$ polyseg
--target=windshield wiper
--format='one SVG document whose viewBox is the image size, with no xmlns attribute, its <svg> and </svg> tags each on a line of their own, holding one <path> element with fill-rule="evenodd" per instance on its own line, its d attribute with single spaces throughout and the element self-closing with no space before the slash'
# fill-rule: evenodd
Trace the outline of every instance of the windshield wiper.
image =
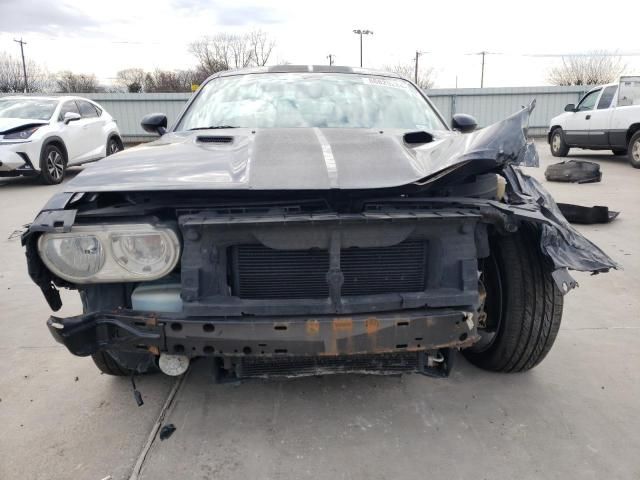
<svg viewBox="0 0 640 480">
<path fill-rule="evenodd" d="M 223 129 L 238 128 L 242 128 L 238 126 L 224 125 L 214 125 L 216 126 L 200 127 L 196 127 L 188 129 L 188 131 L 200 130 L 215 129 Z"/>
</svg>

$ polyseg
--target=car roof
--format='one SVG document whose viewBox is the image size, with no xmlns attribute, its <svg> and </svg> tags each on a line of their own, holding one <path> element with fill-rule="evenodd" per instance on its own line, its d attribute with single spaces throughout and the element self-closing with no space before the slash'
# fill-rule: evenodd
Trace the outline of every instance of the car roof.
<svg viewBox="0 0 640 480">
<path fill-rule="evenodd" d="M 405 79 L 399 75 L 392 72 L 355 67 L 343 66 L 311 65 L 277 65 L 275 66 L 255 67 L 232 70 L 227 70 L 215 73 L 208 79 L 223 77 L 250 74 L 275 73 L 331 73 L 350 74 L 371 75 Z"/>
<path fill-rule="evenodd" d="M 1 98 L 27 99 L 44 100 L 64 101 L 71 100 L 85 100 L 94 103 L 91 99 L 85 97 L 64 95 L 47 96 L 35 95 L 7 95 Z"/>
</svg>

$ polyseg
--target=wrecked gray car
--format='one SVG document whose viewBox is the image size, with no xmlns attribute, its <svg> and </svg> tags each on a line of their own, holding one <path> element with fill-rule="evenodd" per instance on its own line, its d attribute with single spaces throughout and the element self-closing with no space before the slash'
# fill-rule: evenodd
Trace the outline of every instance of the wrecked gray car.
<svg viewBox="0 0 640 480">
<path fill-rule="evenodd" d="M 54 338 L 76 355 L 92 357 L 100 371 L 118 376 L 161 370 L 174 376 L 183 373 L 194 358 L 209 357 L 218 379 L 311 375 L 340 372 L 448 374 L 456 348 L 473 364 L 492 371 L 515 372 L 531 369 L 548 354 L 560 326 L 564 294 L 576 285 L 567 270 L 605 272 L 618 265 L 569 225 L 543 187 L 517 167 L 538 165 L 537 152 L 525 135 L 532 104 L 499 123 L 477 131 L 472 116 L 455 115 L 450 129 L 441 114 L 415 85 L 392 74 L 343 67 L 287 66 L 219 73 L 208 79 L 191 99 L 169 132 L 164 114 L 145 116 L 143 128 L 161 134 L 160 140 L 118 153 L 87 168 L 50 200 L 23 236 L 30 274 L 54 311 L 61 307 L 60 287 L 79 291 L 85 312 L 69 318 L 50 317 L 47 324 Z"/>
</svg>

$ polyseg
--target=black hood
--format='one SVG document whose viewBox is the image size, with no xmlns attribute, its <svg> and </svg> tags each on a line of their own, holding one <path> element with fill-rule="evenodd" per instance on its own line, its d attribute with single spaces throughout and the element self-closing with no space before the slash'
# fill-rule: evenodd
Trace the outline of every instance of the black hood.
<svg viewBox="0 0 640 480">
<path fill-rule="evenodd" d="M 476 160 L 504 163 L 508 161 L 535 166 L 538 157 L 525 139 L 524 131 L 531 108 L 527 108 L 498 123 L 470 134 L 445 131 L 431 132 L 434 141 L 422 144 L 407 144 L 404 139 L 405 130 L 342 129 L 330 128 L 253 129 L 231 129 L 170 133 L 155 142 L 121 152 L 90 166 L 65 187 L 68 192 L 93 191 L 182 190 L 308 190 L 388 188 L 419 182 L 444 170 Z"/>
</svg>

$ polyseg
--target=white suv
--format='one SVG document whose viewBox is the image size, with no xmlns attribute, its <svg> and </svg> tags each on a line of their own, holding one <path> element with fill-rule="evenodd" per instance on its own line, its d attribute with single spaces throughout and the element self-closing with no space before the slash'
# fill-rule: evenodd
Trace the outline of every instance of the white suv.
<svg viewBox="0 0 640 480">
<path fill-rule="evenodd" d="M 581 99 L 577 106 L 570 104 L 565 107 L 566 112 L 551 119 L 548 137 L 552 155 L 562 158 L 568 154 L 570 148 L 575 147 L 597 150 L 612 150 L 615 155 L 627 155 L 632 166 L 640 169 L 640 76 L 623 76 L 619 82 L 593 88 Z"/>
<path fill-rule="evenodd" d="M 56 184 L 62 181 L 67 167 L 97 160 L 123 149 L 123 145 L 116 122 L 101 106 L 85 98 L 65 96 L 61 97 L 8 96 L 0 98 L 0 177 L 25 175 L 38 176 L 44 184 Z"/>
</svg>

